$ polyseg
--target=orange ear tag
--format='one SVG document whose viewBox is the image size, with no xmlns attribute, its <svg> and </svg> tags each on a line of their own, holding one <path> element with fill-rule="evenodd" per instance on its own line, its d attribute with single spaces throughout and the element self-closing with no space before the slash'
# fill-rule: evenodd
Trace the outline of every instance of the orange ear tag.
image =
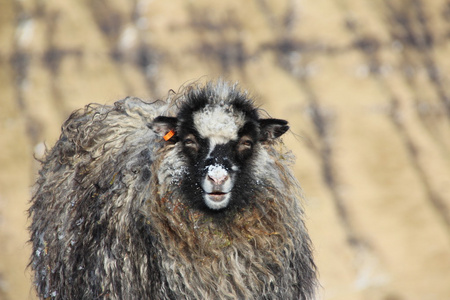
<svg viewBox="0 0 450 300">
<path fill-rule="evenodd" d="M 171 130 L 162 138 L 166 141 L 167 141 L 172 138 L 175 134 L 175 131 Z"/>
</svg>

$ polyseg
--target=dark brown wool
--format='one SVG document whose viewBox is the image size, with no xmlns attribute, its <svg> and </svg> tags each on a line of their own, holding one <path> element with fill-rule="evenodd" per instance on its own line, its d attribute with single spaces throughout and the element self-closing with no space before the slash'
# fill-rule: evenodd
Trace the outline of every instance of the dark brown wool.
<svg viewBox="0 0 450 300">
<path fill-rule="evenodd" d="M 38 296 L 45 299 L 313 299 L 316 285 L 316 273 L 311 250 L 311 243 L 303 221 L 300 188 L 290 169 L 292 158 L 279 138 L 288 128 L 286 121 L 275 119 L 261 119 L 248 94 L 225 82 L 219 81 L 202 86 L 195 84 L 169 96 L 165 101 L 146 103 L 136 98 L 126 98 L 110 106 L 92 105 L 73 113 L 63 126 L 60 138 L 44 159 L 33 197 L 30 212 L 32 223 L 30 228 L 33 251 L 30 264 L 34 272 L 34 280 Z M 175 136 L 166 141 L 162 138 L 172 129 Z"/>
</svg>

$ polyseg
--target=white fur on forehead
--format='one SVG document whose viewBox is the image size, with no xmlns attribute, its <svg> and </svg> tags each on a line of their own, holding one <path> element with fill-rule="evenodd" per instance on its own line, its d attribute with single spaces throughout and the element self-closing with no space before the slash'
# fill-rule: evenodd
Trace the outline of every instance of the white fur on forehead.
<svg viewBox="0 0 450 300">
<path fill-rule="evenodd" d="M 231 140 L 236 140 L 238 137 L 238 132 L 245 122 L 245 117 L 243 113 L 239 111 L 235 111 L 231 105 L 226 104 L 222 104 L 216 105 L 208 105 L 200 111 L 194 113 L 193 118 L 195 127 L 199 133 L 204 138 L 208 138 L 212 140 L 217 144 L 224 144 Z"/>
</svg>

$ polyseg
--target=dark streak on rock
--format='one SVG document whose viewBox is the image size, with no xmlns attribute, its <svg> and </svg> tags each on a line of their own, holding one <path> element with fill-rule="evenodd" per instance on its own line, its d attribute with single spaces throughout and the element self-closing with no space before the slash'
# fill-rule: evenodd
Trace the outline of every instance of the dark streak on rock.
<svg viewBox="0 0 450 300">
<path fill-rule="evenodd" d="M 419 151 L 417 146 L 414 142 L 407 128 L 402 121 L 401 115 L 401 109 L 399 104 L 399 100 L 394 97 L 391 100 L 391 106 L 389 115 L 390 119 L 395 126 L 404 144 L 410 159 L 411 164 L 415 170 L 417 175 L 425 188 L 426 193 L 429 200 L 436 213 L 446 225 L 446 229 L 450 232 L 450 209 L 446 203 L 445 199 L 442 199 L 433 189 L 430 183 L 430 180 L 427 176 L 419 160 Z"/>
</svg>

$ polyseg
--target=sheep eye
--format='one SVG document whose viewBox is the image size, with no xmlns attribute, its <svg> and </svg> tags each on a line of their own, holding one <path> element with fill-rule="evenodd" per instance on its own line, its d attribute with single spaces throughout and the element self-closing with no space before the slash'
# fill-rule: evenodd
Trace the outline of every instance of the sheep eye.
<svg viewBox="0 0 450 300">
<path fill-rule="evenodd" d="M 190 148 L 194 150 L 198 150 L 198 144 L 194 136 L 192 135 L 188 135 L 183 141 L 183 145 L 188 148 Z"/>
<path fill-rule="evenodd" d="M 252 148 L 253 146 L 253 141 L 250 139 L 241 139 L 240 144 L 239 142 L 239 147 L 243 149 L 245 149 Z"/>
<path fill-rule="evenodd" d="M 191 146 L 195 145 L 195 142 L 191 139 L 187 138 L 189 139 L 185 139 L 184 142 L 184 144 L 187 146 Z"/>
<path fill-rule="evenodd" d="M 250 140 L 246 140 L 242 142 L 242 145 L 249 148 L 253 146 L 253 142 Z"/>
</svg>

